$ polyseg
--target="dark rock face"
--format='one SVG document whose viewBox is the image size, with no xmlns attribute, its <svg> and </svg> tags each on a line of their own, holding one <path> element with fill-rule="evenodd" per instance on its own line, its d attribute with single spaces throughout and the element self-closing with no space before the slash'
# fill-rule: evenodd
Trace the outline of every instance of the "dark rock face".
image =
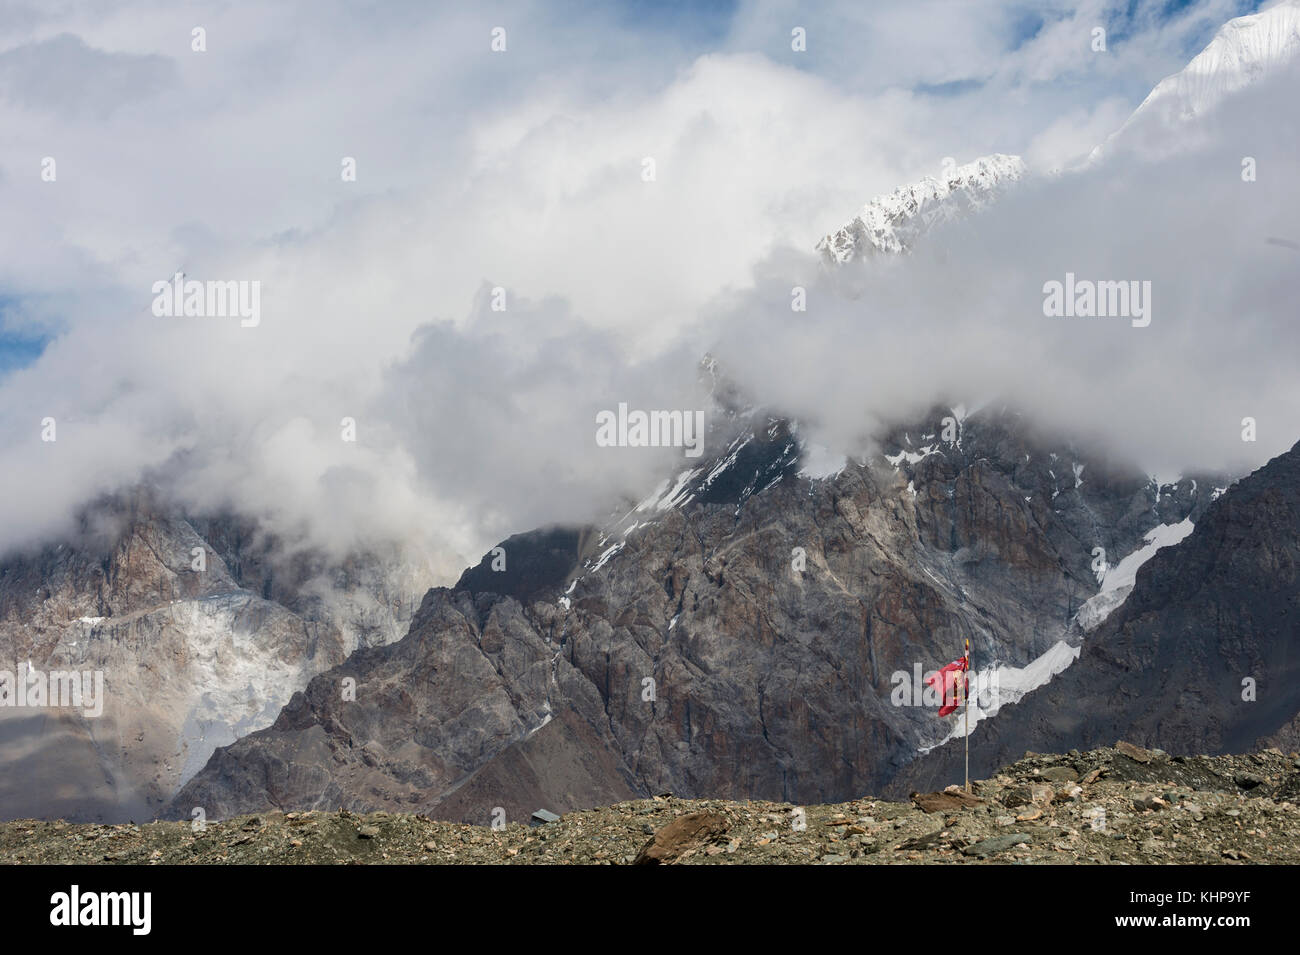
<svg viewBox="0 0 1300 955">
<path fill-rule="evenodd" d="M 886 439 L 885 452 L 822 481 L 800 477 L 797 443 L 782 421 L 762 418 L 740 434 L 719 458 L 668 481 L 660 493 L 583 545 L 584 558 L 568 562 L 575 533 L 549 531 L 506 542 L 507 563 L 521 555 L 517 576 L 492 572 L 487 558 L 453 589 L 430 590 L 405 639 L 389 647 L 362 650 L 296 695 L 272 727 L 225 746 L 176 798 L 169 813 L 183 819 L 198 805 L 212 818 L 273 808 L 403 809 L 483 823 L 498 806 L 520 820 L 538 808 L 565 811 L 639 794 L 829 801 L 878 790 L 950 729 L 929 707 L 894 704 L 899 676 L 939 667 L 957 657 L 968 636 L 977 659 L 1023 666 L 1063 639 L 1078 639 L 1071 617 L 1096 590 L 1093 548 L 1124 556 L 1157 524 L 1199 513 L 1204 498 L 1188 481 L 1162 493 L 1141 473 L 1040 441 L 1015 414 L 995 412 L 965 419 L 952 441 L 939 437 L 943 410 L 926 426 Z"/>
<path fill-rule="evenodd" d="M 1086 748 L 1123 739 L 1177 754 L 1242 752 L 1269 741 L 1293 742 L 1300 704 L 1300 451 L 1300 444 L 1244 479 L 1206 509 L 1192 534 L 1177 546 L 1161 550 L 1140 569 L 1132 595 L 1084 643 L 1080 659 L 1064 673 L 971 734 L 971 773 L 976 775 L 1026 752 Z M 960 745 L 949 745 L 912 765 L 895 786 L 895 791 L 961 780 Z"/>
<path fill-rule="evenodd" d="M 465 570 L 455 588 L 476 593 L 493 593 L 514 598 L 522 603 L 528 603 L 551 594 L 568 582 L 581 560 L 584 544 L 591 531 L 565 528 L 550 528 L 526 534 L 514 535 L 499 545 L 500 554 L 488 553 L 477 566 Z"/>
<path fill-rule="evenodd" d="M 439 589 L 430 592 L 413 622 L 411 634 L 397 644 L 359 651 L 343 666 L 311 682 L 305 693 L 296 693 L 245 764 L 239 746 L 219 750 L 205 772 L 233 784 L 219 800 L 208 795 L 206 782 L 196 779 L 175 801 L 187 818 L 193 805 L 221 812 L 227 801 L 297 802 L 346 807 L 370 803 L 422 809 L 431 791 L 444 795 L 482 793 L 486 804 L 473 803 L 474 821 L 487 823 L 496 805 L 504 806 L 513 819 L 527 818 L 536 808 L 565 803 L 578 793 L 599 792 L 614 802 L 633 793 L 631 777 L 619 759 L 608 728 L 575 718 L 574 712 L 599 712 L 600 696 L 555 649 L 549 629 L 539 634 L 512 599 Z M 354 673 L 355 702 L 343 682 Z M 490 771 L 474 776 L 490 759 Z"/>
</svg>

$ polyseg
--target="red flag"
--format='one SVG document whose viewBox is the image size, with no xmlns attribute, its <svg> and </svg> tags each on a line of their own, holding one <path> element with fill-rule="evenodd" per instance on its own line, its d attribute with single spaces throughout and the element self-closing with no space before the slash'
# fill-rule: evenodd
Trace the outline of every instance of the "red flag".
<svg viewBox="0 0 1300 955">
<path fill-rule="evenodd" d="M 926 685 L 942 691 L 942 705 L 938 712 L 939 717 L 946 716 L 958 709 L 958 686 L 959 674 L 964 674 L 968 669 L 968 656 L 947 665 L 927 678 Z M 963 677 L 962 700 L 968 699 L 969 691 L 969 677 Z"/>
</svg>

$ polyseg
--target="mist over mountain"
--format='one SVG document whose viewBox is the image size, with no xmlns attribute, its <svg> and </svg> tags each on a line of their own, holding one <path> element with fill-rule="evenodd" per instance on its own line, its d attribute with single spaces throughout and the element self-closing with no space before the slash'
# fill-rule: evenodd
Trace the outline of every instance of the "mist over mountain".
<svg viewBox="0 0 1300 955">
<path fill-rule="evenodd" d="M 221 12 L 211 50 L 176 47 L 177 14 L 126 40 L 120 16 L 42 13 L 0 29 L 0 116 L 18 149 L 58 162 L 46 179 L 0 164 L 0 194 L 31 229 L 0 241 L 0 340 L 38 341 L 0 375 L 0 699 L 9 699 L 4 671 L 103 674 L 104 713 L 0 711 L 0 814 L 107 820 L 325 807 L 408 810 L 479 823 L 497 805 L 513 818 L 656 794 L 825 802 L 949 779 L 962 730 L 898 696 L 899 676 L 943 666 L 970 640 L 979 676 L 1003 682 L 1003 697 L 974 713 L 987 770 L 1033 746 L 1096 747 L 1132 733 L 1145 745 L 1214 751 L 1294 741 L 1300 702 L 1288 689 L 1247 713 L 1225 698 L 1218 658 L 1269 686 L 1291 687 L 1291 523 L 1300 404 L 1295 375 L 1300 234 L 1300 0 L 1251 7 L 1206 0 L 1181 7 L 998 3 L 943 30 L 905 3 L 878 12 L 896 37 L 844 47 L 848 5 L 791 30 L 783 5 L 741 6 L 681 43 L 611 11 L 588 9 L 582 51 L 540 6 L 518 6 L 501 50 L 488 12 L 321 13 L 318 32 L 272 65 L 246 12 Z M 358 83 L 391 111 L 361 110 L 343 91 Z M 437 38 L 445 59 L 400 55 Z M 1171 638 L 1189 651 L 1185 667 L 1167 666 Z M 1186 681 L 1205 695 L 1188 716 Z M 158 126 L 175 148 L 154 156 Z"/>
<path fill-rule="evenodd" d="M 238 88 L 251 81 L 235 64 L 253 56 L 231 11 L 224 47 L 201 54 L 166 46 L 165 21 L 128 44 L 107 25 L 77 21 L 81 44 L 13 34 L 5 124 L 38 155 L 39 129 L 61 102 L 18 93 L 56 49 L 71 88 L 89 88 L 102 57 L 127 63 L 118 109 L 69 120 L 70 168 L 53 183 L 8 172 L 2 184 L 17 216 L 68 224 L 64 234 L 39 226 L 4 255 L 5 325 L 51 338 L 37 361 L 0 379 L 0 471 L 6 480 L 0 549 L 66 535 L 77 506 L 147 478 L 199 508 L 223 504 L 335 555 L 401 537 L 432 556 L 446 582 L 494 540 L 550 520 L 590 521 L 657 484 L 665 454 L 605 453 L 590 442 L 594 414 L 624 401 L 654 408 L 700 408 L 693 363 L 711 351 L 760 402 L 805 421 L 841 453 L 862 451 L 863 423 L 918 413 L 942 395 L 972 404 L 999 395 L 1057 426 L 1107 436 L 1153 469 L 1257 466 L 1289 445 L 1295 395 L 1284 362 L 1293 325 L 1277 317 L 1296 292 L 1286 239 L 1295 219 L 1293 63 L 1270 45 L 1269 71 L 1232 82 L 1198 113 L 1186 148 L 1157 166 L 1132 155 L 1068 176 L 1051 173 L 1107 136 L 1150 88 L 1188 62 L 1184 48 L 1237 11 L 1206 2 L 1161 20 L 1140 4 L 1102 55 L 1089 48 L 1091 10 L 1048 5 L 1032 37 L 989 41 L 1011 14 L 998 8 L 960 14 L 970 40 L 924 67 L 879 49 L 879 27 L 869 32 L 872 72 L 840 55 L 845 9 L 821 11 L 807 25 L 817 40 L 802 60 L 786 43 L 745 47 L 774 10 L 739 12 L 720 48 L 674 50 L 666 67 L 648 68 L 646 52 L 623 58 L 636 29 L 592 13 L 604 43 L 575 58 L 532 7 L 511 22 L 523 40 L 493 60 L 478 13 L 408 23 L 331 14 L 297 54 L 299 66 L 341 55 L 328 83 L 369 75 L 373 95 L 464 75 L 493 105 L 401 127 L 413 141 L 396 161 L 392 131 L 301 81 L 298 69 L 255 72 L 271 91 L 244 128 L 216 100 L 199 97 L 201 68 Z M 1026 156 L 1028 176 L 973 224 L 937 223 L 911 256 L 853 279 L 824 273 L 814 247 L 871 197 L 993 153 Z M 1148 329 L 1043 317 L 1042 284 L 1067 274 L 1151 280 L 1155 313 Z M 152 284 L 182 271 L 194 278 L 260 281 L 262 318 L 256 328 L 214 318 L 161 319 L 149 313 Z M 392 73 L 390 48 L 434 32 L 452 38 L 447 61 Z M 219 142 L 241 129 L 267 145 L 231 169 L 195 152 L 203 129 Z M 170 121 L 180 151 L 154 160 L 108 146 Z M 187 195 L 186 220 L 152 199 L 124 212 L 125 176 Z M 902 8 L 880 15 L 923 48 L 938 40 Z M 1091 140 L 1046 149 L 1062 117 L 1078 114 Z M 965 75 L 981 81 L 957 96 L 924 91 Z M 1260 420 L 1259 443 L 1244 446 L 1235 436 L 1245 415 Z M 340 156 L 358 160 L 356 181 L 339 181 Z M 793 286 L 807 288 L 807 312 L 790 311 Z M 1258 161 L 1258 179 L 1241 181 L 1242 155 Z M 538 89 L 523 82 L 542 67 L 556 72 Z M 40 440 L 46 417 L 58 422 L 58 442 Z M 343 418 L 356 420 L 356 442 L 341 441 Z M 399 116 L 422 105 L 394 92 Z M 606 76 L 605 96 L 592 93 L 591 76 Z M 70 250 L 59 235 L 91 236 Z M 227 185 L 242 170 L 247 196 Z"/>
</svg>

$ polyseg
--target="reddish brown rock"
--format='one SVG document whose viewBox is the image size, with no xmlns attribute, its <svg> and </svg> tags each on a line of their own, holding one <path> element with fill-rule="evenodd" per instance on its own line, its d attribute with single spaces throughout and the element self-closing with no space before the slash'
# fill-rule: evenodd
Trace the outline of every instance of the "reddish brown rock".
<svg viewBox="0 0 1300 955">
<path fill-rule="evenodd" d="M 721 814 L 703 811 L 680 816 L 659 830 L 645 845 L 634 860 L 635 865 L 671 864 L 691 849 L 698 849 L 715 840 L 728 829 L 728 822 Z"/>
<path fill-rule="evenodd" d="M 926 813 L 937 813 L 983 805 L 984 800 L 976 796 L 958 790 L 941 792 L 923 793 L 912 793 L 911 802 Z"/>
</svg>

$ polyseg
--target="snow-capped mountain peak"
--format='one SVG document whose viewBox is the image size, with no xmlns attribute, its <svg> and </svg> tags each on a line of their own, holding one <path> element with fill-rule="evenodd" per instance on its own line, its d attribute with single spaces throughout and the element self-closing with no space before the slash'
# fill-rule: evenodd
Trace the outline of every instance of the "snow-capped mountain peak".
<svg viewBox="0 0 1300 955">
<path fill-rule="evenodd" d="M 871 199 L 857 216 L 835 233 L 825 236 L 816 247 L 830 263 L 843 263 L 881 253 L 900 253 L 910 251 L 916 239 L 938 222 L 961 216 L 986 204 L 997 197 L 1008 183 L 1021 179 L 1026 174 L 1026 165 L 1018 155 L 991 154 L 964 165 L 948 167 L 939 178 L 930 176 Z"/>
<path fill-rule="evenodd" d="M 1300 56 L 1300 0 L 1285 0 L 1259 13 L 1233 19 L 1221 27 L 1210 43 L 1179 72 L 1161 80 L 1120 129 L 1088 156 L 1090 162 L 1098 160 L 1118 141 L 1142 140 L 1148 136 L 1158 138 L 1172 129 L 1206 114 L 1233 93 L 1255 83 Z"/>
</svg>

